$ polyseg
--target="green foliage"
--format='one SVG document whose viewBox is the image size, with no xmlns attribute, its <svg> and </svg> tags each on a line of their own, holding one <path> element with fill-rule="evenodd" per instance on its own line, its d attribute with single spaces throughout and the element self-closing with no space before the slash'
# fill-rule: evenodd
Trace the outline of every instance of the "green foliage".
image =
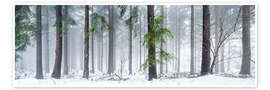
<svg viewBox="0 0 270 90">
<path fill-rule="evenodd" d="M 120 18 L 123 18 L 124 14 L 125 15 L 127 7 L 127 5 L 118 5 L 118 7 L 120 10 Z"/>
<path fill-rule="evenodd" d="M 91 21 L 93 21 L 92 26 L 89 30 L 89 33 L 87 34 L 92 35 L 90 34 L 96 32 L 99 33 L 105 30 L 111 30 L 110 27 L 110 26 L 107 21 L 105 17 L 101 15 L 99 15 L 99 14 L 95 12 L 91 14 L 93 20 Z M 100 24 L 100 30 L 97 30 L 97 25 Z"/>
<path fill-rule="evenodd" d="M 136 31 L 136 29 L 134 29 L 135 24 L 138 22 L 138 6 L 132 7 L 131 5 L 130 8 L 132 8 L 132 11 L 130 11 L 130 15 L 129 15 L 128 19 L 125 20 L 125 24 L 128 25 L 129 29 L 130 30 L 134 30 L 135 33 Z M 120 8 L 120 18 L 123 19 L 123 17 L 126 13 L 127 6 L 123 5 L 119 5 L 118 8 Z"/>
<path fill-rule="evenodd" d="M 19 58 L 20 60 L 20 54 L 19 56 L 18 52 L 25 51 L 25 50 L 30 43 L 31 38 L 33 38 L 35 36 L 36 32 L 37 31 L 35 26 L 35 22 L 34 22 L 31 20 L 33 17 L 31 12 L 29 8 L 29 6 L 17 5 L 15 7 L 15 52 L 16 50 L 15 55 L 15 60 L 16 62 Z"/>
<path fill-rule="evenodd" d="M 161 44 L 165 45 L 166 44 L 166 40 L 170 39 L 174 39 L 174 38 L 171 31 L 169 29 L 165 28 L 162 27 L 163 21 L 164 23 L 165 16 L 160 16 L 154 19 L 154 20 L 149 23 L 153 25 L 154 38 L 153 36 L 152 38 L 149 32 L 148 33 L 144 35 L 142 44 L 143 44 L 148 50 L 150 46 L 149 43 L 148 43 L 151 38 L 153 39 L 152 42 L 153 44 L 157 45 L 161 45 Z M 162 58 L 157 59 L 153 61 L 153 64 L 161 64 L 165 63 L 160 61 L 162 60 L 159 59 L 164 59 L 166 63 L 167 62 L 174 57 L 167 52 L 163 50 L 160 51 L 155 54 L 157 54 Z M 147 58 L 142 66 L 144 70 L 145 69 L 150 66 L 148 64 L 148 63 L 150 59 L 148 59 L 152 56 L 150 55 L 148 55 Z"/>
</svg>

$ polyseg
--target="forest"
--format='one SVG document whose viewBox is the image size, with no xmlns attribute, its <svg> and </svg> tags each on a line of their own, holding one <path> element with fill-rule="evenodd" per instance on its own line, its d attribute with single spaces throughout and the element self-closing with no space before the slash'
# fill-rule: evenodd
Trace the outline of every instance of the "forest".
<svg viewBox="0 0 270 90">
<path fill-rule="evenodd" d="M 213 84 L 216 82 L 225 82 L 220 84 L 225 84 L 229 83 L 243 85 L 255 85 L 256 79 L 256 31 L 256 9 L 254 5 L 15 5 L 14 11 L 15 25 L 15 32 L 14 36 L 15 40 L 14 69 L 14 79 L 19 85 L 26 82 L 41 81 L 52 80 L 54 81 L 69 80 L 74 83 L 72 80 L 81 80 L 89 82 L 94 81 L 122 81 L 126 82 L 133 81 L 143 81 L 143 83 L 158 81 L 160 83 L 174 83 L 179 82 L 191 85 L 195 82 L 207 82 Z"/>
</svg>

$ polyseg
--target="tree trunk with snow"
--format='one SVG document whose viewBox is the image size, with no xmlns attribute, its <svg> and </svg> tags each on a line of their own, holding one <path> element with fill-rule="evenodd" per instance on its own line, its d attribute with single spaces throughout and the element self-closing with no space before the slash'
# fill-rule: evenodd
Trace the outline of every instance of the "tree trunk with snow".
<svg viewBox="0 0 270 90">
<path fill-rule="evenodd" d="M 243 51 L 242 58 L 242 62 L 241 67 L 240 74 L 247 75 L 251 74 L 250 73 L 250 68 L 251 54 L 250 39 L 250 7 L 249 5 L 245 5 L 243 6 L 242 7 L 243 11 L 242 12 L 242 28 L 243 26 L 242 31 L 242 53 Z"/>
</svg>

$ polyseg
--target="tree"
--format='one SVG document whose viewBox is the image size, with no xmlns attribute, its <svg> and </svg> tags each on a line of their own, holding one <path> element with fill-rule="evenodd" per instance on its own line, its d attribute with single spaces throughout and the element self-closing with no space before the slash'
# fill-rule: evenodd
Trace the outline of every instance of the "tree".
<svg viewBox="0 0 270 90">
<path fill-rule="evenodd" d="M 84 78 L 88 79 L 89 75 L 89 6 L 87 5 L 85 5 L 85 21 L 84 34 L 84 38 L 85 36 L 84 41 L 84 65 L 83 78 Z"/>
<path fill-rule="evenodd" d="M 210 50 L 213 56 L 213 58 L 212 62 L 210 66 L 210 73 L 213 74 L 213 70 L 216 64 L 220 62 L 223 63 L 223 61 L 222 60 L 218 61 L 217 60 L 218 55 L 219 57 L 219 52 L 220 48 L 223 48 L 223 45 L 226 40 L 235 32 L 239 29 L 237 29 L 237 23 L 238 25 L 241 9 L 240 7 L 236 18 L 235 21 L 232 26 L 232 30 L 230 30 L 226 32 L 224 30 L 224 18 L 219 18 L 218 24 L 219 28 L 219 30 L 218 35 L 219 33 L 215 47 L 210 48 Z"/>
<path fill-rule="evenodd" d="M 191 49 L 191 55 L 190 53 L 191 57 L 190 69 L 190 73 L 195 73 L 195 67 L 194 52 L 194 7 L 195 6 L 191 5 L 191 33 L 190 31 L 191 37 L 190 36 L 191 42 L 191 47 L 190 45 Z"/>
<path fill-rule="evenodd" d="M 149 62 L 148 63 L 149 67 L 148 68 L 148 73 L 149 77 L 148 80 L 156 79 L 157 78 L 156 65 L 156 57 L 155 59 L 156 53 L 156 49 L 155 51 L 156 46 L 154 42 L 153 44 L 154 41 L 153 41 L 155 37 L 155 33 L 153 29 L 154 22 L 153 24 L 154 18 L 154 6 L 152 5 L 147 5 L 148 22 L 148 32 L 150 37 L 148 42 L 147 42 L 149 46 L 148 53 L 149 54 L 148 57 Z"/>
<path fill-rule="evenodd" d="M 53 78 L 60 79 L 61 75 L 61 70 L 62 54 L 62 7 L 61 5 L 57 5 L 56 8 L 56 42 L 55 61 L 54 67 L 52 75 Z"/>
<path fill-rule="evenodd" d="M 145 70 L 147 67 L 148 69 L 148 80 L 150 81 L 157 78 L 156 65 L 157 64 L 163 64 L 164 62 L 159 61 L 161 60 L 156 59 L 156 54 L 158 54 L 162 57 L 161 58 L 165 60 L 165 62 L 169 62 L 167 61 L 173 57 L 170 54 L 163 50 L 158 52 L 156 52 L 156 45 L 161 45 L 161 44 L 165 45 L 168 38 L 173 38 L 173 36 L 170 30 L 166 28 L 161 28 L 162 25 L 164 21 L 165 17 L 166 16 L 160 16 L 156 18 L 154 18 L 154 7 L 153 5 L 149 5 L 147 6 L 148 24 L 148 31 L 144 36 L 143 46 L 144 44 L 148 50 L 148 55 L 146 60 L 143 65 Z"/>
<path fill-rule="evenodd" d="M 250 40 L 250 6 L 248 5 L 244 5 L 243 7 L 242 5 L 243 10 L 242 15 L 242 28 L 243 26 L 242 31 L 242 51 L 243 53 L 242 58 L 242 62 L 241 67 L 240 74 L 245 75 L 249 75 L 250 73 L 250 67 L 251 55 Z"/>
<path fill-rule="evenodd" d="M 114 55 L 113 57 L 114 47 L 114 43 L 113 45 L 114 38 L 113 34 L 114 30 L 114 24 L 113 26 L 114 19 L 113 18 L 114 14 L 113 16 L 113 10 L 114 10 L 112 5 L 110 5 L 109 7 L 108 5 L 109 17 L 109 26 L 110 24 L 109 31 L 109 49 L 108 54 L 109 52 L 108 57 L 108 74 L 112 74 L 114 71 L 114 63 L 113 65 L 114 59 L 113 61 L 114 57 L 113 59 Z"/>
<path fill-rule="evenodd" d="M 36 48 L 36 61 L 37 59 L 36 64 L 36 78 L 39 79 L 43 79 L 42 63 L 42 31 L 41 16 L 41 7 L 39 4 L 36 8 L 37 24 L 37 33 Z"/>
<path fill-rule="evenodd" d="M 218 24 L 218 19 L 219 21 L 218 14 L 218 9 L 219 11 L 218 6 L 214 6 L 215 22 L 215 46 L 217 47 L 219 43 L 219 38 L 220 34 L 219 36 L 220 32 Z M 219 64 L 217 64 L 219 63 L 215 64 L 215 72 L 218 73 L 219 71 Z M 219 59 L 219 58 L 217 55 L 216 58 L 217 62 Z M 218 51 L 217 53 L 219 53 Z"/>
<path fill-rule="evenodd" d="M 49 68 L 50 64 L 49 65 L 50 58 L 49 60 L 50 55 L 49 57 L 50 53 L 48 52 L 50 52 L 49 39 L 49 26 L 50 28 L 49 23 L 49 8 L 45 8 L 46 16 L 45 23 L 44 27 L 45 25 L 44 29 L 46 30 L 45 33 L 45 43 L 46 41 L 45 47 L 45 51 L 44 49 L 45 53 L 44 61 L 45 65 L 44 67 L 45 69 L 45 73 L 49 73 L 50 71 L 50 66 Z"/>
<path fill-rule="evenodd" d="M 210 54 L 210 44 L 211 46 L 210 41 L 210 15 L 209 6 L 207 5 L 203 5 L 203 35 L 202 50 L 202 56 L 201 71 L 201 75 L 205 75 L 209 73 L 210 69 L 210 63 L 211 59 Z"/>
<path fill-rule="evenodd" d="M 69 68 L 68 63 L 69 58 L 67 57 L 69 57 L 68 54 L 69 51 L 68 46 L 69 48 L 68 43 L 68 22 L 69 24 L 68 19 L 68 7 L 70 6 L 64 6 L 63 14 L 64 13 L 63 19 L 64 29 L 63 27 L 64 32 L 65 32 L 63 37 L 64 41 L 64 55 L 63 53 L 64 57 L 64 64 L 63 73 L 64 75 L 68 75 L 68 66 Z"/>
<path fill-rule="evenodd" d="M 128 46 L 129 50 L 129 74 L 132 74 L 132 42 L 133 32 L 135 32 L 134 26 L 135 28 L 137 21 L 138 23 L 138 6 L 132 7 L 130 4 L 129 8 L 129 10 L 130 8 L 129 13 L 130 11 L 129 16 L 127 20 L 125 20 L 125 24 L 128 26 L 129 30 L 129 48 Z M 124 18 L 123 17 L 125 14 L 127 6 L 117 6 L 119 7 L 121 11 L 120 12 L 120 18 Z"/>
<path fill-rule="evenodd" d="M 130 16 L 128 26 L 129 24 L 129 73 L 131 76 L 132 72 L 132 32 L 133 28 L 132 23 L 132 19 L 133 13 L 132 15 L 133 10 L 132 12 L 132 7 L 130 4 Z"/>
<path fill-rule="evenodd" d="M 92 53 L 92 60 L 91 65 L 92 63 L 91 68 L 91 73 L 95 73 L 94 62 L 94 30 L 92 30 L 91 35 L 91 47 L 92 51 L 91 49 Z M 93 18 L 90 20 L 92 20 L 91 25 L 93 28 Z M 93 11 L 91 11 L 93 14 L 94 9 L 92 4 L 92 9 L 91 10 Z M 88 23 L 89 23 L 89 22 L 88 21 Z M 88 26 L 89 26 L 89 25 L 88 24 Z"/>
</svg>

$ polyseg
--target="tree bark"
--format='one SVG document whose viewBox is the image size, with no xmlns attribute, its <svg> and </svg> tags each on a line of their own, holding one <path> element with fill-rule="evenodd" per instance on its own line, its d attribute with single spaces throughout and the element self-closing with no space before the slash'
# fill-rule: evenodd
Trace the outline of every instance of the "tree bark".
<svg viewBox="0 0 270 90">
<path fill-rule="evenodd" d="M 36 8 L 37 22 L 37 38 L 36 45 L 37 43 L 36 48 L 36 78 L 39 79 L 43 79 L 42 63 L 42 30 L 41 15 L 41 7 L 39 4 Z"/>
<path fill-rule="evenodd" d="M 61 75 L 61 70 L 62 54 L 62 7 L 61 5 L 57 5 L 56 8 L 56 31 L 57 29 L 56 34 L 56 49 L 55 54 L 56 52 L 55 56 L 56 54 L 55 58 L 55 62 L 53 71 L 52 76 L 53 78 L 60 79 Z"/>
<path fill-rule="evenodd" d="M 87 5 L 85 5 L 85 20 L 84 35 L 84 65 L 83 78 L 84 78 L 88 79 L 89 77 L 89 6 Z"/>
<path fill-rule="evenodd" d="M 113 50 L 114 46 L 113 43 L 114 39 L 113 32 L 114 32 L 113 17 L 113 7 L 111 4 L 109 7 L 108 5 L 109 17 L 109 23 L 110 27 L 109 34 L 109 49 L 108 54 L 109 52 L 108 57 L 108 74 L 112 74 L 114 71 L 114 64 L 113 66 L 114 60 L 113 61 L 114 58 L 113 57 L 114 53 L 113 55 L 114 50 L 113 52 L 114 48 Z"/>
<path fill-rule="evenodd" d="M 191 38 L 190 36 L 191 40 L 191 47 L 190 45 L 191 49 L 191 55 L 190 53 L 191 57 L 190 70 L 190 73 L 195 73 L 195 66 L 194 62 L 195 64 L 194 57 L 194 7 L 195 6 L 191 5 Z"/>
<path fill-rule="evenodd" d="M 250 73 L 250 66 L 251 56 L 250 41 L 250 7 L 249 5 L 245 5 L 243 6 L 242 7 L 243 11 L 242 12 L 242 28 L 243 26 L 242 31 L 242 53 L 243 51 L 242 58 L 242 62 L 241 67 L 240 74 L 247 75 L 251 74 Z"/>
<path fill-rule="evenodd" d="M 149 73 L 148 72 L 149 77 L 148 80 L 150 81 L 157 78 L 156 67 L 156 57 L 155 59 L 156 53 L 156 49 L 155 51 L 156 46 L 154 42 L 153 44 L 154 36 L 155 38 L 155 33 L 153 29 L 154 13 L 154 6 L 152 5 L 147 5 L 148 21 L 148 33 L 150 34 L 150 38 L 148 42 L 149 47 L 148 52 L 149 56 L 148 54 L 149 59 L 148 63 L 149 67 L 148 69 Z"/>
<path fill-rule="evenodd" d="M 207 5 L 203 5 L 203 36 L 202 51 L 202 56 L 201 71 L 201 75 L 205 75 L 209 73 L 210 69 L 210 63 L 211 59 L 210 54 L 210 15 L 209 6 Z"/>
</svg>

